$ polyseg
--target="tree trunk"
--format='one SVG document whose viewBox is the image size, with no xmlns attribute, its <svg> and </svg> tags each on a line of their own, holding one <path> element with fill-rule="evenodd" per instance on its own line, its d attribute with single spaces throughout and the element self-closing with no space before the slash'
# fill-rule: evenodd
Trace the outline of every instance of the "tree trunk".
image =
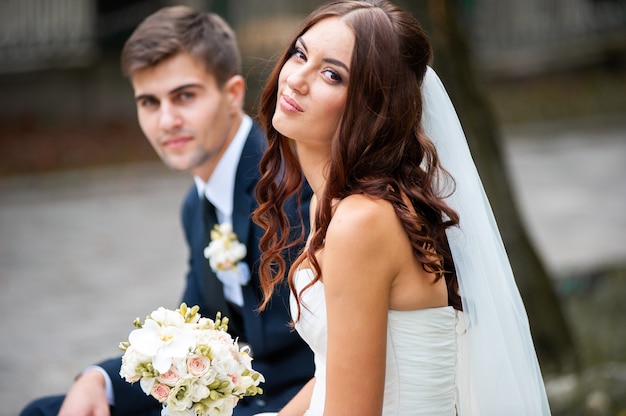
<svg viewBox="0 0 626 416">
<path fill-rule="evenodd" d="M 510 183 L 501 148 L 500 134 L 492 112 L 470 62 L 469 48 L 460 29 L 458 20 L 450 0 L 404 1 L 402 6 L 411 11 L 420 21 L 430 36 L 434 52 L 433 66 L 441 77 L 457 110 L 478 170 L 494 211 L 528 315 L 532 333 L 539 360 L 544 372 L 560 372 L 573 369 L 578 363 L 574 343 L 549 276 L 530 241 L 523 225 L 512 195 Z"/>
</svg>

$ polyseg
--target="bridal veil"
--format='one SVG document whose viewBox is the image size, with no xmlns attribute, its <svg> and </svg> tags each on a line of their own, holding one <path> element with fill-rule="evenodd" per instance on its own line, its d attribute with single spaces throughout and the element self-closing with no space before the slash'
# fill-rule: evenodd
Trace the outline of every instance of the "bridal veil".
<svg viewBox="0 0 626 416">
<path fill-rule="evenodd" d="M 459 337 L 457 389 L 460 416 L 521 415 L 549 415 L 550 411 L 544 385 L 530 332 L 528 320 L 497 225 L 470 152 L 466 139 L 455 110 L 443 85 L 435 72 L 429 66 L 422 87 L 424 106 L 423 124 L 426 133 L 435 144 L 442 164 L 450 172 L 456 183 L 455 191 L 446 201 L 460 216 L 459 226 L 448 229 L 448 237 L 458 278 L 463 307 L 464 330 Z"/>
</svg>

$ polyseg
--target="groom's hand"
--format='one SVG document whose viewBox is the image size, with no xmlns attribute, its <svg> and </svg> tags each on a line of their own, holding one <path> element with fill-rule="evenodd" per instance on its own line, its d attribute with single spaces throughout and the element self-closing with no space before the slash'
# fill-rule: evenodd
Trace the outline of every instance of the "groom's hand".
<svg viewBox="0 0 626 416">
<path fill-rule="evenodd" d="M 59 412 L 59 416 L 110 416 L 110 412 L 108 400 L 106 395 L 104 375 L 94 369 L 85 373 L 78 378 L 71 387 L 68 392 Z"/>
</svg>

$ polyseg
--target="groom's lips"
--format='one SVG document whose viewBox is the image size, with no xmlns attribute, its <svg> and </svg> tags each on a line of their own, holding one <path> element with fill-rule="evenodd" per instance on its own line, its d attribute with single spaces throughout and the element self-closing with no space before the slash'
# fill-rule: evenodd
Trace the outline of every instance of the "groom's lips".
<svg viewBox="0 0 626 416">
<path fill-rule="evenodd" d="M 162 146 L 166 148 L 175 150 L 183 147 L 192 140 L 192 136 L 170 136 L 162 142 Z"/>
</svg>

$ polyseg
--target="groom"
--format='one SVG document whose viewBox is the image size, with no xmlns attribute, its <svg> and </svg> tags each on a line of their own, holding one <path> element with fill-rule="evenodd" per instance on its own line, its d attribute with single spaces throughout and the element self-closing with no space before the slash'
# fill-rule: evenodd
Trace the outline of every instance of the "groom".
<svg viewBox="0 0 626 416">
<path fill-rule="evenodd" d="M 122 53 L 122 70 L 132 83 L 140 128 L 163 161 L 171 169 L 192 173 L 194 182 L 182 204 L 182 221 L 189 250 L 189 269 L 182 301 L 190 305 L 199 305 L 201 315 L 212 318 L 219 310 L 231 318 L 230 331 L 252 347 L 253 367 L 265 376 L 264 395 L 243 399 L 235 409 L 235 416 L 244 416 L 267 411 L 278 411 L 313 375 L 312 354 L 304 342 L 289 327 L 288 299 L 289 290 L 286 286 L 275 296 L 270 308 L 259 314 L 256 310 L 261 294 L 257 272 L 259 256 L 258 241 L 264 232 L 249 219 L 257 204 L 253 194 L 260 175 L 258 166 L 266 141 L 259 127 L 242 111 L 246 84 L 241 75 L 240 58 L 233 32 L 223 20 L 214 14 L 194 12 L 186 6 L 163 8 L 143 21 L 127 41 Z M 160 405 L 154 398 L 145 395 L 136 382 L 133 386 L 119 377 L 121 356 L 86 369 L 65 395 L 38 399 L 24 409 L 21 415 L 160 415 Z M 208 230 L 217 222 L 231 222 L 239 240 L 248 248 L 239 274 L 234 276 L 212 271 L 203 251 L 208 243 Z M 300 212 L 308 225 L 308 194 L 300 211 L 295 202 L 288 212 L 295 230 L 300 224 Z"/>
</svg>

